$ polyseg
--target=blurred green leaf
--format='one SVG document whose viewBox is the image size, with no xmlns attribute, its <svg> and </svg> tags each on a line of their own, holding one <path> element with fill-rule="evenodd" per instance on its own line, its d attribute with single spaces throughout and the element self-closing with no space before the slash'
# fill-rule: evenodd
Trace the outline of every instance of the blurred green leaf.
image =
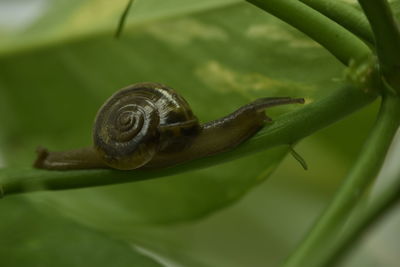
<svg viewBox="0 0 400 267">
<path fill-rule="evenodd" d="M 121 41 L 115 41 L 109 33 L 91 36 L 74 41 L 11 54 L 2 54 L 0 69 L 0 86 L 4 112 L 1 116 L 4 137 L 2 147 L 9 167 L 29 166 L 35 157 L 33 151 L 37 145 L 44 145 L 52 149 L 67 149 L 91 144 L 91 125 L 96 112 L 101 103 L 118 88 L 140 81 L 162 82 L 178 90 L 191 104 L 195 114 L 204 122 L 225 115 L 244 103 L 261 96 L 304 96 L 310 102 L 326 93 L 337 84 L 330 80 L 332 76 L 341 78 L 341 66 L 327 52 L 301 34 L 287 27 L 256 8 L 245 3 L 232 6 L 144 24 L 139 27 L 128 27 Z M 129 229 L 128 225 L 140 223 L 168 223 L 196 218 L 210 213 L 233 202 L 269 175 L 286 152 L 286 148 L 273 150 L 219 166 L 162 179 L 101 188 L 41 194 L 37 194 L 33 197 L 63 208 L 59 210 L 94 226 L 102 225 L 106 228 Z M 273 117 L 294 107 L 281 107 L 268 112 Z"/>
<path fill-rule="evenodd" d="M 0 54 L 12 51 L 19 51 L 25 49 L 30 50 L 33 46 L 40 47 L 66 41 L 66 40 L 86 38 L 84 35 L 115 30 L 118 20 L 126 4 L 127 0 L 116 0 L 112 1 L 104 0 L 12 0 L 4 0 L 0 4 Z M 241 0 L 214 0 L 192 1 L 181 0 L 155 1 L 138 0 L 132 9 L 129 13 L 127 24 L 135 25 L 165 17 L 177 16 L 177 15 L 216 8 L 238 2 Z"/>
<path fill-rule="evenodd" d="M 43 12 L 28 28 L 15 33 L 0 28 L 0 163 L 3 157 L 7 167 L 17 169 L 32 165 L 36 145 L 44 145 L 52 149 L 68 149 L 91 144 L 91 125 L 97 110 L 104 100 L 119 88 L 140 81 L 162 82 L 175 88 L 188 100 L 197 116 L 203 121 L 218 118 L 249 101 L 261 96 L 293 96 L 306 97 L 308 101 L 317 100 L 334 89 L 342 78 L 342 68 L 336 60 L 308 38 L 256 8 L 233 0 L 188 1 L 184 0 L 136 0 L 121 40 L 117 41 L 112 38 L 120 13 L 127 2 L 99 0 L 81 1 L 52 0 Z M 195 257 L 213 266 L 274 266 L 287 254 L 323 207 L 356 155 L 376 110 L 372 107 L 302 142 L 297 150 L 308 162 L 310 170 L 304 173 L 290 157 L 280 168 L 273 180 L 259 188 L 237 205 L 198 223 L 192 224 L 162 226 L 171 232 L 158 234 L 149 224 L 179 222 L 204 216 L 233 203 L 270 174 L 281 160 L 287 149 L 280 148 L 219 166 L 171 177 L 137 183 L 91 189 L 32 194 L 29 199 L 41 208 L 52 206 L 52 220 L 56 220 L 55 210 L 78 221 L 113 233 L 159 251 L 187 266 L 201 266 L 192 262 Z M 269 111 L 272 118 L 293 107 L 282 107 Z M 9 213 L 5 207 L 9 198 L 0 201 L 0 210 L 3 215 Z M 30 243 L 28 238 L 18 244 Z"/>
<path fill-rule="evenodd" d="M 51 266 L 131 266 L 152 267 L 163 266 L 158 263 L 134 250 L 132 246 L 125 242 L 117 241 L 99 233 L 60 217 L 44 212 L 39 211 L 22 198 L 10 198 L 6 200 L 1 200 L 0 207 L 0 211 L 2 215 L 0 222 L 0 253 L 1 265 L 9 267 L 26 266 L 34 267 Z"/>
</svg>

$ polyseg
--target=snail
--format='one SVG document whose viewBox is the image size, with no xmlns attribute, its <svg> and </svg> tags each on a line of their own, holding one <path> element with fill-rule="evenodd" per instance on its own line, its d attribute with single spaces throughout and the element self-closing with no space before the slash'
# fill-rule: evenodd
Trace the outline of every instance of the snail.
<svg viewBox="0 0 400 267">
<path fill-rule="evenodd" d="M 273 121 L 264 113 L 265 109 L 273 106 L 296 103 L 304 103 L 304 99 L 300 98 L 279 97 L 261 98 L 241 107 L 229 115 L 216 120 L 201 124 L 192 112 L 190 107 L 183 97 L 167 86 L 156 83 L 138 83 L 122 89 L 111 96 L 102 106 L 96 116 L 93 128 L 93 146 L 64 152 L 50 152 L 44 148 L 38 148 L 38 155 L 33 167 L 45 169 L 56 170 L 90 169 L 95 168 L 111 168 L 123 170 L 160 168 L 172 166 L 191 160 L 212 155 L 232 149 L 255 134 L 268 122 Z"/>
</svg>

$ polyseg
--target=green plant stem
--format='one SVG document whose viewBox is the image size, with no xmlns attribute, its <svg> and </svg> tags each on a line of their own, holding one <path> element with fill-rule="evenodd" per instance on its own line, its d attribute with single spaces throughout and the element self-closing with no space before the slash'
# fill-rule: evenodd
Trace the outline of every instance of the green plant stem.
<svg viewBox="0 0 400 267">
<path fill-rule="evenodd" d="M 349 65 L 352 59 L 357 59 L 362 58 L 369 54 L 370 52 L 369 48 L 359 39 L 351 33 L 339 25 L 315 10 L 297 0 L 246 0 L 291 25 L 304 33 L 324 47 L 340 61 L 345 65 Z"/>
<path fill-rule="evenodd" d="M 333 200 L 327 208 L 295 252 L 289 257 L 284 265 L 285 267 L 320 266 L 320 262 L 325 262 L 319 255 L 324 255 L 324 249 L 330 249 L 329 243 L 338 232 L 350 213 L 369 185 L 373 182 L 381 167 L 388 149 L 400 123 L 400 102 L 398 98 L 390 96 L 383 98 L 380 110 L 377 119 L 371 132 L 363 148 L 357 161 L 351 170 L 336 194 Z"/>
<path fill-rule="evenodd" d="M 218 164 L 278 146 L 287 145 L 289 150 L 290 145 L 322 128 L 327 126 L 368 104 L 376 98 L 376 92 L 363 90 L 350 84 L 345 84 L 343 87 L 320 100 L 309 104 L 293 112 L 282 115 L 273 123 L 262 130 L 255 136 L 238 147 L 231 151 L 185 163 L 174 167 L 157 170 L 137 170 L 131 171 L 97 170 L 64 171 L 26 170 L 4 169 L 0 170 L 0 185 L 3 189 L 3 195 L 7 195 L 41 190 L 57 190 L 79 188 L 124 183 L 163 177 L 210 166 Z"/>
<path fill-rule="evenodd" d="M 115 38 L 119 38 L 121 36 L 126 20 L 128 14 L 134 0 L 129 0 L 119 20 L 117 28 L 114 36 Z"/>
<path fill-rule="evenodd" d="M 320 263 L 321 266 L 335 266 L 335 264 L 341 261 L 352 249 L 355 243 L 359 241 L 365 232 L 366 232 L 378 223 L 393 210 L 400 201 L 400 172 L 398 172 L 393 182 L 381 193 L 376 198 L 376 199 L 367 210 L 359 215 L 349 226 L 341 237 L 335 242 L 330 250 L 327 250 L 327 255 L 322 259 L 326 260 Z"/>
<path fill-rule="evenodd" d="M 392 14 L 390 7 L 386 0 L 358 0 L 363 9 L 370 23 L 375 39 L 376 51 L 379 59 L 381 71 L 385 79 L 391 87 L 400 93 L 400 55 L 399 51 L 400 47 L 400 31 L 396 20 Z"/>
<path fill-rule="evenodd" d="M 359 10 L 351 5 L 344 2 L 339 1 L 325 0 L 299 0 L 302 2 L 323 14 L 342 26 L 357 36 L 370 45 L 374 45 L 374 39 L 373 34 L 367 19 L 363 13 Z"/>
</svg>

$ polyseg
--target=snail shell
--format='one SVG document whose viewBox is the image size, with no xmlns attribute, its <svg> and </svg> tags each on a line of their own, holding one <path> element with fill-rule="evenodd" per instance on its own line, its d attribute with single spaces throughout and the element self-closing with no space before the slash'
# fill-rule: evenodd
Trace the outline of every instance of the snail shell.
<svg viewBox="0 0 400 267">
<path fill-rule="evenodd" d="M 187 102 L 172 89 L 161 84 L 151 83 L 140 83 L 123 89 L 111 96 L 100 109 L 95 120 L 93 132 L 93 136 L 94 146 L 103 160 L 108 166 L 119 169 L 133 169 L 141 167 L 150 161 L 158 151 L 165 150 L 169 148 L 180 149 L 187 144 L 187 139 L 194 135 L 199 126 L 198 120 L 193 114 Z M 166 130 L 172 126 L 173 130 Z M 181 138 L 186 139 L 183 143 Z"/>
<path fill-rule="evenodd" d="M 51 152 L 43 148 L 38 148 L 38 156 L 33 167 L 55 170 L 87 169 L 94 168 L 112 168 L 124 170 L 130 170 L 140 168 L 153 169 L 173 166 L 194 159 L 208 156 L 232 149 L 252 136 L 271 120 L 264 112 L 266 108 L 279 105 L 298 103 L 304 103 L 304 99 L 300 98 L 279 97 L 261 98 L 243 106 L 225 117 L 200 125 L 197 119 L 193 114 L 187 102 L 173 90 L 164 85 L 156 83 L 139 83 L 120 90 L 109 98 L 97 113 L 93 129 L 93 146 L 79 149 L 61 152 Z"/>
</svg>

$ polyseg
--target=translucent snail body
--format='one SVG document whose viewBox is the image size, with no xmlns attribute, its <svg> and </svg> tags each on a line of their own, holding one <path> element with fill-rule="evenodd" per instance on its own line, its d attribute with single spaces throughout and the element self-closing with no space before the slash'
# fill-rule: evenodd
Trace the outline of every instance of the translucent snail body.
<svg viewBox="0 0 400 267">
<path fill-rule="evenodd" d="M 164 85 L 155 83 L 139 83 L 120 90 L 110 97 L 99 110 L 95 119 L 93 130 L 93 147 L 61 152 L 51 152 L 43 148 L 38 148 L 38 156 L 34 164 L 36 168 L 59 170 L 86 169 L 95 168 L 113 168 L 123 170 L 130 170 L 140 168 L 159 168 L 171 166 L 194 159 L 211 155 L 232 149 L 253 135 L 264 126 L 266 122 L 271 120 L 265 115 L 265 109 L 273 106 L 296 103 L 304 103 L 304 100 L 285 97 L 262 98 L 241 107 L 227 116 L 204 124 L 199 124 L 198 120 L 193 114 L 188 103 L 172 89 Z"/>
</svg>

